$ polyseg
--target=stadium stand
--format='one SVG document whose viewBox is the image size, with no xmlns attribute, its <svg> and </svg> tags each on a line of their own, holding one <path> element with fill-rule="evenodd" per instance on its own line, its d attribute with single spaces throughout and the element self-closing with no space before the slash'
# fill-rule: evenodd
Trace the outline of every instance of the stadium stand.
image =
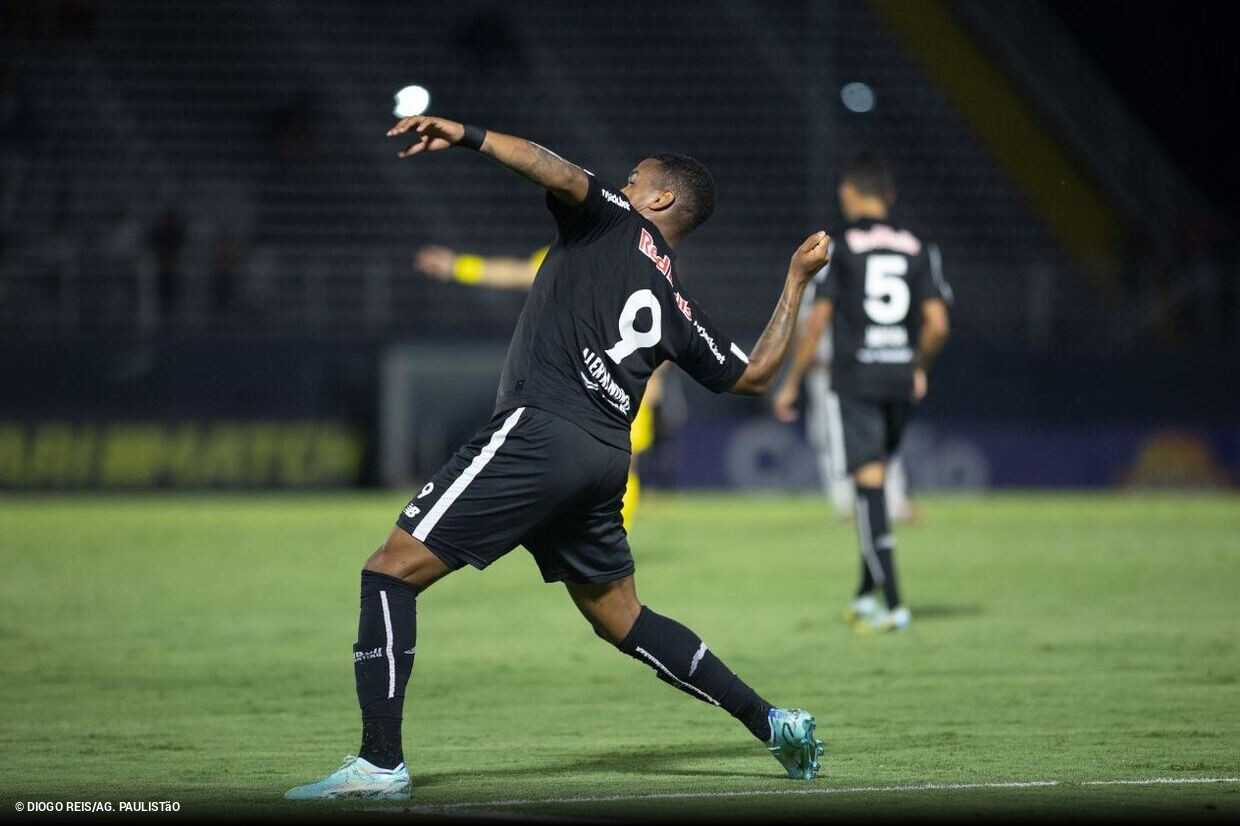
<svg viewBox="0 0 1240 826">
<path fill-rule="evenodd" d="M 717 217 L 681 254 L 696 291 L 720 323 L 755 336 L 762 321 L 748 311 L 772 297 L 790 243 L 814 225 L 835 222 L 833 170 L 857 148 L 876 147 L 898 170 L 904 218 L 941 242 L 960 303 L 955 319 L 958 334 L 1043 348 L 1116 348 L 1159 333 L 1169 289 L 1178 303 L 1207 302 L 1216 277 L 1193 260 L 1193 278 L 1167 283 L 1165 274 L 1187 264 L 1183 245 L 1160 225 L 1170 215 L 1210 216 L 1150 142 L 1131 129 L 1120 153 L 1105 152 L 1096 130 L 1070 128 L 1086 110 L 1106 106 L 1098 121 L 1122 125 L 1118 105 L 1045 15 L 992 5 L 932 3 L 912 22 L 905 4 L 854 1 L 835 3 L 523 3 L 520 9 L 478 0 L 448 4 L 135 0 L 70 4 L 80 23 L 59 28 L 18 19 L 34 5 L 12 4 L 0 38 L 7 60 L 0 225 L 0 327 L 68 334 L 95 331 L 357 330 L 434 337 L 468 327 L 478 335 L 505 336 L 517 306 L 510 295 L 485 298 L 409 274 L 409 252 L 428 239 L 487 252 L 521 252 L 549 239 L 538 196 L 465 155 L 402 166 L 383 137 L 396 88 L 414 81 L 432 90 L 433 109 L 538 139 L 604 176 L 620 178 L 643 152 L 669 147 L 699 156 L 715 173 L 721 195 Z M 1120 238 L 1160 238 L 1102 266 L 1110 280 L 1098 280 L 1096 250 L 1066 238 L 1055 214 L 987 134 L 949 78 L 928 70 L 909 31 L 926 22 L 942 24 L 1008 83 L 1050 149 L 1073 170 Z M 1088 80 L 1064 95 L 1064 62 L 1038 61 L 1012 32 L 1031 25 Z M 864 79 L 878 95 L 874 111 L 855 115 L 839 105 L 839 86 Z M 970 47 L 976 31 L 985 31 L 988 49 Z M 1058 76 L 1039 75 L 1034 66 L 1055 65 Z"/>
</svg>

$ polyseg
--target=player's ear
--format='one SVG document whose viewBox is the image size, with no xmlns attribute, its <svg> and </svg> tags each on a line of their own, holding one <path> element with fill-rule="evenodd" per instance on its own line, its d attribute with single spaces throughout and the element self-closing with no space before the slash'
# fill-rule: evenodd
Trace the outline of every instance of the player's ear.
<svg viewBox="0 0 1240 826">
<path fill-rule="evenodd" d="M 672 207 L 676 200 L 676 194 L 671 190 L 665 189 L 649 204 L 648 208 L 657 211 L 663 211 Z"/>
</svg>

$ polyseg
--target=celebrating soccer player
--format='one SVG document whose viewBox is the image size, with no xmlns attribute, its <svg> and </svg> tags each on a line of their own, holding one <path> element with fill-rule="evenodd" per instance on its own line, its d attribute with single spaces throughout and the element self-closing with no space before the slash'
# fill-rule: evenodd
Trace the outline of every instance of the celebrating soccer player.
<svg viewBox="0 0 1240 826">
<path fill-rule="evenodd" d="M 818 773 L 823 744 L 814 737 L 814 717 L 801 710 L 774 707 L 728 668 L 693 631 L 639 603 L 634 584 L 634 563 L 619 513 L 630 456 L 629 428 L 651 374 L 664 361 L 674 361 L 706 388 L 754 396 L 766 393 L 784 359 L 806 283 L 826 262 L 830 240 L 823 231 L 812 234 L 792 255 L 782 294 L 766 328 L 749 356 L 719 330 L 684 289 L 673 248 L 711 215 L 715 201 L 712 178 L 698 161 L 674 153 L 648 156 L 631 171 L 625 187 L 613 187 L 533 142 L 436 117 L 403 118 L 388 134 L 413 138 L 399 158 L 460 147 L 480 152 L 548 191 L 546 204 L 559 229 L 522 310 L 504 366 L 493 419 L 413 496 L 384 544 L 366 561 L 362 573 L 359 629 L 353 655 L 362 726 L 361 751 L 328 777 L 286 793 L 292 799 L 407 797 L 410 783 L 400 740 L 404 698 L 415 657 L 415 603 L 419 593 L 467 563 L 481 570 L 520 544 L 532 553 L 546 582 L 564 582 L 575 604 L 600 637 L 653 670 L 657 677 L 698 700 L 723 708 L 769 749 L 793 779 L 811 779 Z"/>
<path fill-rule="evenodd" d="M 441 245 L 428 245 L 416 250 L 413 268 L 431 277 L 443 281 L 455 281 L 467 285 L 514 290 L 530 290 L 550 247 L 540 247 L 527 257 L 501 256 L 485 256 L 460 252 Z M 626 532 L 633 524 L 633 519 L 642 497 L 640 476 L 637 471 L 637 457 L 650 448 L 655 437 L 655 414 L 651 411 L 661 403 L 663 377 L 669 366 L 665 362 L 649 377 L 643 397 L 630 426 L 632 460 L 627 478 L 621 513 Z"/>
<path fill-rule="evenodd" d="M 847 225 L 840 239 L 832 245 L 831 263 L 814 278 L 815 302 L 800 339 L 788 374 L 775 400 L 776 416 L 791 421 L 802 378 L 815 360 L 819 339 L 829 323 L 832 331 L 832 387 L 838 395 L 845 469 L 855 482 L 857 531 L 861 554 L 861 583 L 844 616 L 861 630 L 893 631 L 908 628 L 912 615 L 902 601 L 893 560 L 894 548 L 884 490 L 889 465 L 914 407 L 927 393 L 927 370 L 947 340 L 950 290 L 942 277 L 938 250 L 887 217 L 895 199 L 894 179 L 883 160 L 865 152 L 846 165 L 837 193 Z M 887 608 L 883 611 L 873 593 L 881 587 Z"/>
</svg>

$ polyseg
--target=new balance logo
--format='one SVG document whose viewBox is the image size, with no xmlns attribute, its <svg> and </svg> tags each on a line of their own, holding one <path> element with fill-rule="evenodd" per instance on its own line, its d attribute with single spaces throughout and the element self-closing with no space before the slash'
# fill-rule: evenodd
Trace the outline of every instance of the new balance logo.
<svg viewBox="0 0 1240 826">
<path fill-rule="evenodd" d="M 411 503 L 405 508 L 403 512 L 406 517 L 411 519 L 417 517 L 421 512 L 420 508 Z"/>
</svg>

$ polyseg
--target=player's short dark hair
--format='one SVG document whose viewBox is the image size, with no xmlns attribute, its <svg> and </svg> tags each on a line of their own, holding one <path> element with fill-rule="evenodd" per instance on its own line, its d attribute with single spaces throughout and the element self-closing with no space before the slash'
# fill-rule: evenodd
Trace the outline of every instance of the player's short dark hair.
<svg viewBox="0 0 1240 826">
<path fill-rule="evenodd" d="M 715 203 L 715 189 L 712 175 L 700 162 L 690 156 L 669 152 L 660 152 L 649 156 L 660 164 L 663 184 L 676 193 L 677 202 L 683 209 L 688 231 L 692 231 L 706 222 L 713 214 Z"/>
<path fill-rule="evenodd" d="M 891 169 L 882 157 L 872 151 L 867 150 L 856 155 L 845 165 L 842 176 L 843 181 L 851 184 L 860 194 L 893 200 L 895 195 L 895 180 Z"/>
</svg>

